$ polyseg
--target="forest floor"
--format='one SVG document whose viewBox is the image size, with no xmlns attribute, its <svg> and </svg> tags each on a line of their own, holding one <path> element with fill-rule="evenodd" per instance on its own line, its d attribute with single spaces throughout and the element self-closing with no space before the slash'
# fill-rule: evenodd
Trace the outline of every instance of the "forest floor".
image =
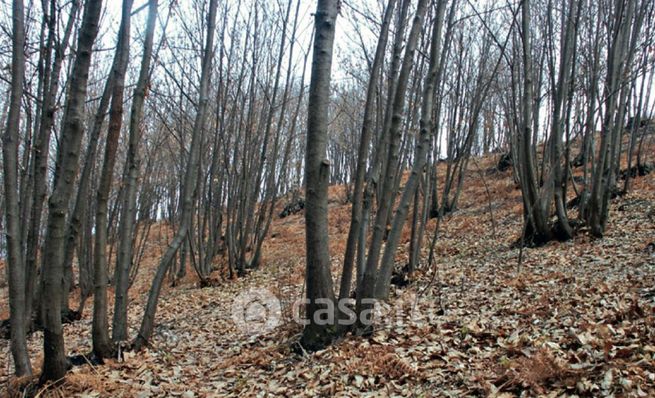
<svg viewBox="0 0 655 398">
<path fill-rule="evenodd" d="M 572 241 L 524 249 L 522 265 L 518 265 L 519 249 L 514 245 L 522 230 L 521 196 L 509 172 L 486 173 L 499 156 L 492 156 L 471 162 L 458 210 L 443 219 L 437 243 L 436 267 L 426 269 L 427 244 L 422 265 L 409 286 L 392 290 L 391 312 L 381 316 L 375 332 L 367 338 L 349 336 L 322 351 L 306 355 L 295 354 L 293 348 L 303 328 L 290 319 L 291 302 L 303 296 L 304 264 L 304 220 L 302 212 L 273 222 L 262 267 L 243 278 L 228 280 L 219 274 L 214 287 L 200 288 L 191 268 L 182 283 L 164 288 L 157 313 L 157 325 L 151 346 L 140 353 L 124 352 L 121 360 L 111 360 L 100 366 L 86 365 L 73 368 L 60 388 L 42 392 L 42 396 L 118 397 L 329 396 L 497 396 L 655 396 L 655 180 L 653 174 L 635 179 L 632 193 L 612 200 L 606 237 L 597 241 L 582 229 Z M 282 318 L 279 327 L 257 336 L 244 333 L 231 318 L 234 298 L 253 289 L 268 290 L 281 300 Z M 148 249 L 133 289 L 129 315 L 132 336 L 136 334 L 155 265 L 171 234 L 164 224 L 156 224 L 151 231 Z M 344 202 L 344 187 L 330 187 L 330 242 L 334 279 L 338 276 L 350 219 L 350 206 Z M 71 355 L 90 352 L 91 309 L 89 304 L 81 320 L 65 326 L 66 346 Z M 0 394 L 10 392 L 26 380 L 13 380 L 8 340 L 0 352 Z M 42 366 L 42 332 L 37 332 L 28 337 L 33 366 Z M 399 266 L 406 264 L 410 230 L 405 231 L 397 259 Z M 0 298 L 0 317 L 8 317 L 6 286 Z M 436 223 L 431 220 L 425 237 L 430 240 Z"/>
</svg>

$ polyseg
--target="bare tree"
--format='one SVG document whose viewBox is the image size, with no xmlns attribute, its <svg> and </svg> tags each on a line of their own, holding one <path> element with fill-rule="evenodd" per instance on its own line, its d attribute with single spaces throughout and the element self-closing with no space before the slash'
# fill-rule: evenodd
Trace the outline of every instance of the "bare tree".
<svg viewBox="0 0 655 398">
<path fill-rule="evenodd" d="M 55 120 L 55 114 L 58 107 L 57 95 L 60 87 L 60 76 L 64 61 L 66 51 L 79 9 L 79 1 L 72 1 L 69 17 L 61 39 L 57 41 L 57 25 L 58 6 L 55 0 L 50 1 L 50 14 L 48 18 L 48 35 L 45 47 L 44 61 L 42 105 L 38 132 L 35 138 L 31 163 L 32 183 L 32 198 L 23 204 L 31 209 L 27 228 L 26 249 L 26 261 L 27 277 L 26 298 L 27 302 L 26 311 L 29 315 L 28 322 L 31 320 L 36 281 L 37 255 L 39 251 L 39 239 L 41 231 L 41 222 L 43 210 L 43 205 L 47 195 L 47 170 L 50 141 Z M 68 287 L 64 278 L 64 290 Z M 68 295 L 64 294 L 66 300 Z"/>
<path fill-rule="evenodd" d="M 176 253 L 187 236 L 194 208 L 193 196 L 198 178 L 198 165 L 203 131 L 205 127 L 207 115 L 209 86 L 212 68 L 212 62 L 214 51 L 214 42 L 217 7 L 217 0 L 210 0 L 207 21 L 207 32 L 206 41 L 203 51 L 198 105 L 195 118 L 192 137 L 182 191 L 182 213 L 180 217 L 180 227 L 160 262 L 153 280 L 139 333 L 134 343 L 135 349 L 139 350 L 147 343 L 152 333 L 158 300 L 163 281 Z"/>
<path fill-rule="evenodd" d="M 127 340 L 127 292 L 129 284 L 129 274 L 133 259 L 134 243 L 134 228 L 136 216 L 136 204 L 137 182 L 140 166 L 139 147 L 143 118 L 143 110 L 150 78 L 150 67 L 152 56 L 154 33 L 158 9 L 158 0 L 149 0 L 149 10 L 142 58 L 139 75 L 134 92 L 129 123 L 128 151 L 123 173 L 123 178 L 125 189 L 123 196 L 122 209 L 119 227 L 118 255 L 116 260 L 115 277 L 115 301 L 112 328 L 112 338 L 115 342 Z"/>
<path fill-rule="evenodd" d="M 3 136 L 3 155 L 4 183 L 7 254 L 9 281 L 9 290 L 11 329 L 11 350 L 14 361 L 15 371 L 17 376 L 30 375 L 32 371 L 26 344 L 26 319 L 30 317 L 25 313 L 26 307 L 26 271 L 21 252 L 20 231 L 20 222 L 18 198 L 18 148 L 20 125 L 21 99 L 23 95 L 23 87 L 25 68 L 25 56 L 24 51 L 25 39 L 24 16 L 24 5 L 22 0 L 12 0 L 12 44 L 11 87 L 7 122 Z"/>
<path fill-rule="evenodd" d="M 598 155 L 592 172 L 588 211 L 586 215 L 586 220 L 589 225 L 592 234 L 598 237 L 602 237 L 606 226 L 609 210 L 609 202 L 615 187 L 617 175 L 616 171 L 620 161 L 620 140 L 624 123 L 627 94 L 629 87 L 626 83 L 629 77 L 628 68 L 632 67 L 636 46 L 646 13 L 645 9 L 650 2 L 633 0 L 613 1 L 612 17 L 607 32 L 610 38 L 607 54 L 607 72 L 605 80 L 605 89 L 603 97 L 605 108 L 601 125 L 601 138 Z"/>
<path fill-rule="evenodd" d="M 429 65 L 427 77 L 425 82 L 422 101 L 420 127 L 420 134 L 417 140 L 414 161 L 409 178 L 405 185 L 401 199 L 393 219 L 393 223 L 387 241 L 382 259 L 379 275 L 376 282 L 375 291 L 376 297 L 383 298 L 388 297 L 392 269 L 396 250 L 399 243 L 401 233 L 407 217 L 411 199 L 414 195 L 427 162 L 427 155 L 432 134 L 432 122 L 435 87 L 440 83 L 441 73 L 439 66 L 441 62 L 441 51 L 440 40 L 444 24 L 446 1 L 439 1 L 437 8 L 437 14 L 433 24 L 430 42 Z"/>
<path fill-rule="evenodd" d="M 108 224 L 107 216 L 108 206 L 108 198 L 111 187 L 123 116 L 123 102 L 125 78 L 129 57 L 129 52 L 132 0 L 123 0 L 121 23 L 119 30 L 117 43 L 115 68 L 111 71 L 114 81 L 112 89 L 108 128 L 104 157 L 96 199 L 94 266 L 94 305 L 92 329 L 94 355 L 100 359 L 114 356 L 115 349 L 109 338 L 107 315 L 107 286 L 108 282 L 106 253 Z"/>
<path fill-rule="evenodd" d="M 388 153 L 382 187 L 379 198 L 374 227 L 365 268 L 361 282 L 357 289 L 357 312 L 362 322 L 361 313 L 370 312 L 370 304 L 365 305 L 364 300 L 374 298 L 375 287 L 379 270 L 378 266 L 383 238 L 385 234 L 388 216 L 392 203 L 393 191 L 396 181 L 396 173 L 399 163 L 399 153 L 400 139 L 402 135 L 401 126 L 405 104 L 406 91 L 411 71 L 414 64 L 414 55 L 428 5 L 428 0 L 419 0 L 409 36 L 406 43 L 405 53 L 398 78 L 398 82 L 393 98 L 393 105 L 387 112 L 392 112 L 391 123 L 388 132 L 384 132 L 388 137 Z M 365 332 L 369 329 L 367 325 L 361 324 L 358 332 Z M 378 147 L 378 151 L 384 152 L 383 148 Z"/>
<path fill-rule="evenodd" d="M 334 319 L 334 314 L 329 314 L 330 303 L 335 302 L 330 266 L 328 236 L 328 189 L 330 164 L 326 157 L 326 150 L 328 131 L 328 107 L 330 99 L 330 83 L 336 20 L 339 0 L 318 0 L 315 16 L 315 27 L 313 57 L 308 101 L 307 130 L 307 143 L 305 159 L 305 186 L 306 192 L 305 215 L 306 250 L 306 282 L 308 302 L 306 312 L 308 322 L 304 329 L 301 341 L 302 346 L 311 350 L 320 349 L 333 340 L 336 334 L 336 326 L 323 319 L 317 319 L 320 315 Z"/>
<path fill-rule="evenodd" d="M 375 54 L 371 68 L 365 103 L 357 161 L 352 198 L 351 220 L 344 257 L 343 271 L 339 293 L 339 299 L 347 298 L 350 294 L 353 268 L 357 246 L 363 208 L 362 203 L 368 153 L 372 134 L 375 100 L 378 89 L 378 84 L 384 58 L 390 25 L 396 2 L 395 0 L 389 0 L 386 7 Z"/>
<path fill-rule="evenodd" d="M 61 303 L 66 216 L 75 178 L 77 172 L 80 147 L 83 131 L 83 107 L 86 96 L 89 71 L 93 43 L 98 32 L 98 23 L 102 6 L 102 0 L 86 0 L 82 25 L 79 32 L 76 55 L 71 72 L 70 88 L 67 96 L 57 157 L 54 188 L 49 200 L 49 210 L 43 258 L 43 274 L 44 342 L 44 360 L 41 380 L 46 381 L 60 380 L 67 371 L 67 363 L 65 355 L 63 332 L 61 322 Z"/>
</svg>

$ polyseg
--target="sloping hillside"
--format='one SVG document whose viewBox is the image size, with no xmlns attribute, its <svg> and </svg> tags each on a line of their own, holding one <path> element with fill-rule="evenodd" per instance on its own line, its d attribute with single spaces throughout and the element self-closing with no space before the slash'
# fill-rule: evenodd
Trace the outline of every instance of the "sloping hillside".
<svg viewBox="0 0 655 398">
<path fill-rule="evenodd" d="M 46 392 L 41 396 L 128 397 L 183 396 L 474 396 L 561 395 L 596 396 L 605 395 L 647 397 L 655 394 L 655 179 L 652 175 L 636 178 L 632 193 L 613 200 L 605 239 L 593 240 L 582 230 L 573 241 L 524 249 L 519 267 L 519 249 L 514 245 L 522 229 L 520 193 L 509 172 L 488 172 L 499 156 L 472 161 L 458 211 L 447 216 L 440 227 L 435 268 L 426 268 L 427 246 L 419 269 L 409 286 L 395 289 L 390 305 L 371 338 L 347 337 L 324 351 L 299 356 L 293 349 L 302 327 L 291 319 L 292 302 L 303 295 L 304 257 L 304 221 L 302 212 L 274 221 L 266 243 L 263 266 L 243 278 L 228 281 L 219 258 L 214 287 L 200 288 L 191 267 L 181 284 L 165 287 L 157 314 L 157 326 L 151 347 L 140 353 L 124 352 L 122 360 L 108 361 L 105 366 L 86 365 L 75 367 L 61 387 Z M 244 333 L 232 319 L 234 299 L 254 290 L 272 292 L 280 301 L 282 316 L 277 327 L 261 336 Z M 168 226 L 159 223 L 152 228 L 145 257 L 131 292 L 130 321 L 132 335 L 136 334 L 150 281 L 157 261 L 171 235 Z M 335 280 L 338 276 L 350 215 L 343 187 L 330 188 L 330 243 Z M 91 308 L 87 307 L 81 321 L 66 325 L 66 343 L 71 355 L 90 351 Z M 27 380 L 9 380 L 11 358 L 6 340 L 0 358 L 3 365 L 0 377 L 5 393 Z M 42 333 L 37 331 L 28 340 L 34 364 L 40 364 Z M 400 267 L 406 262 L 409 234 L 408 230 L 396 258 Z M 0 314 L 7 315 L 7 292 L 3 287 Z M 431 239 L 436 220 L 430 221 L 427 237 Z"/>
</svg>

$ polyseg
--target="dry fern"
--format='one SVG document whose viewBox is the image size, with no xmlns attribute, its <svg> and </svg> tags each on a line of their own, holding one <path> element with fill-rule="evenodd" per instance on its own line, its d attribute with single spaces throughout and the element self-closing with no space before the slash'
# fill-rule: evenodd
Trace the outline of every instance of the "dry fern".
<svg viewBox="0 0 655 398">
<path fill-rule="evenodd" d="M 33 376 L 22 376 L 20 377 L 13 377 L 9 379 L 6 385 L 7 388 L 6 393 L 6 397 L 11 398 L 16 397 L 20 397 L 24 396 L 26 388 L 28 390 L 32 387 L 38 382 L 38 378 Z"/>
<path fill-rule="evenodd" d="M 389 353 L 384 356 L 378 357 L 375 363 L 375 368 L 379 370 L 380 373 L 392 379 L 400 379 L 406 377 L 416 376 L 418 373 L 416 369 L 404 360 L 393 353 Z"/>
<path fill-rule="evenodd" d="M 519 386 L 530 389 L 539 394 L 543 394 L 549 384 L 558 380 L 563 379 L 569 375 L 570 371 L 560 364 L 548 350 L 543 349 L 528 357 L 521 357 L 511 362 L 501 380 L 506 380 L 498 390 L 510 390 Z"/>
</svg>

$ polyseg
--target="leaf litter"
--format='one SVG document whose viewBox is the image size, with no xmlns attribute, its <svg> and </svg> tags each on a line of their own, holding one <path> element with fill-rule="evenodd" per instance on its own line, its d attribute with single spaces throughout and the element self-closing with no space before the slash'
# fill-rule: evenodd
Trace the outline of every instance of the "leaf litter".
<svg viewBox="0 0 655 398">
<path fill-rule="evenodd" d="M 521 230 L 521 197 L 507 172 L 487 176 L 492 204 L 478 200 L 487 196 L 478 173 L 471 172 L 465 185 L 460 210 L 443 219 L 437 247 L 437 265 L 430 270 L 423 262 L 408 287 L 393 290 L 387 310 L 394 315 L 391 323 L 382 318 L 370 337 L 347 336 L 325 350 L 298 356 L 292 348 L 303 329 L 289 318 L 293 301 L 303 296 L 304 254 L 304 226 L 302 213 L 274 220 L 270 237 L 265 243 L 264 265 L 244 278 L 229 280 L 222 272 L 215 287 L 199 288 L 195 275 L 189 275 L 175 287 L 166 286 L 157 311 L 157 326 L 150 346 L 142 352 L 123 351 L 121 360 L 109 360 L 102 366 L 89 365 L 72 368 L 62 386 L 41 392 L 41 396 L 114 397 L 171 397 L 406 396 L 440 397 L 479 396 L 511 397 L 520 396 L 619 396 L 642 397 L 655 396 L 655 255 L 648 248 L 655 238 L 655 180 L 650 176 L 636 178 L 632 193 L 613 200 L 607 234 L 602 240 L 595 240 L 583 231 L 570 242 L 553 242 L 538 248 L 525 248 L 520 268 L 517 263 L 519 249 L 513 246 Z M 237 295 L 252 288 L 267 288 L 281 300 L 282 323 L 272 331 L 256 337 L 242 333 L 231 319 L 231 304 Z M 136 335 L 152 274 L 171 229 L 164 225 L 154 226 L 148 250 L 131 293 L 129 317 L 132 338 Z M 349 224 L 349 206 L 343 202 L 344 187 L 330 187 L 330 237 L 333 273 L 337 277 Z M 87 307 L 81 320 L 64 326 L 68 354 L 90 352 L 91 309 Z M 0 353 L 0 392 L 9 396 L 29 379 L 14 379 L 8 340 Z M 35 332 L 28 341 L 34 368 L 42 366 L 42 332 Z M 398 250 L 397 261 L 401 267 L 409 249 L 408 237 Z M 6 288 L 1 289 L 0 314 L 7 311 Z M 492 234 L 489 207 L 493 208 L 497 232 Z M 428 226 L 428 237 L 435 227 L 432 219 Z M 416 319 L 416 314 L 430 314 L 429 318 Z M 427 260 L 427 247 L 421 257 Z"/>
</svg>

